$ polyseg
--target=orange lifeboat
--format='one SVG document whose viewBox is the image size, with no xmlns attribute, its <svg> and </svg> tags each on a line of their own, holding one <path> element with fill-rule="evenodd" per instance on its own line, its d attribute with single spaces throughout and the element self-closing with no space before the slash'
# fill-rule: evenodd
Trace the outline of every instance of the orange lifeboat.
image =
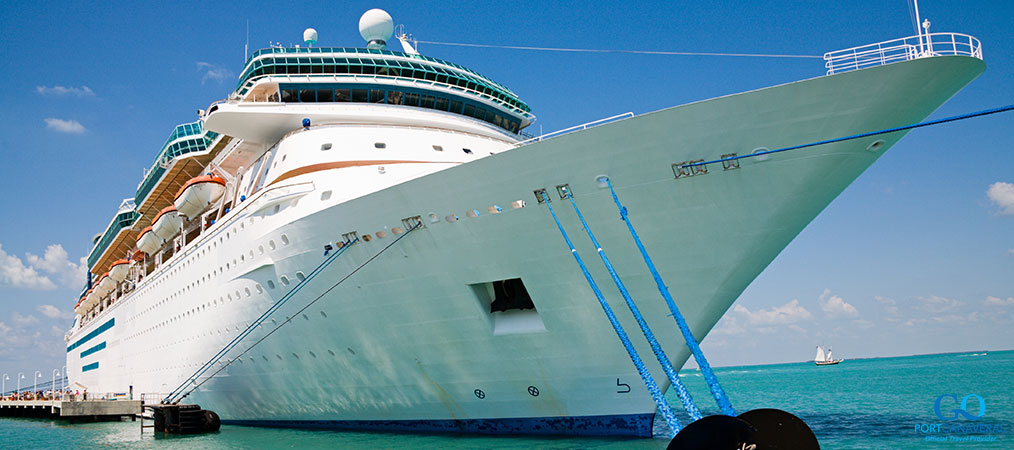
<svg viewBox="0 0 1014 450">
<path fill-rule="evenodd" d="M 150 255 L 159 249 L 164 241 L 164 240 L 156 236 L 151 225 L 142 230 L 137 241 L 137 245 L 139 250 Z"/>
<path fill-rule="evenodd" d="M 109 293 L 115 288 L 116 284 L 114 280 L 109 277 L 109 273 L 107 272 L 101 276 L 94 290 L 98 297 L 103 297 Z"/>
<path fill-rule="evenodd" d="M 86 294 L 85 299 L 82 304 L 86 310 L 91 308 L 98 303 L 98 295 L 94 292 L 96 288 L 91 288 Z"/>
<path fill-rule="evenodd" d="M 121 259 L 112 263 L 110 267 L 109 274 L 110 278 L 115 282 L 121 282 L 125 280 L 129 272 L 129 261 L 126 259 Z"/>
<path fill-rule="evenodd" d="M 182 219 L 179 214 L 175 206 L 168 206 L 160 211 L 152 223 L 152 230 L 156 236 L 164 240 L 168 240 L 179 234 L 182 223 Z"/>
<path fill-rule="evenodd" d="M 220 199 L 226 188 L 226 184 L 225 180 L 219 177 L 211 175 L 206 175 L 193 178 L 187 181 L 184 185 L 178 192 L 175 198 L 174 204 L 179 213 L 191 219 L 196 217 L 214 203 Z"/>
</svg>

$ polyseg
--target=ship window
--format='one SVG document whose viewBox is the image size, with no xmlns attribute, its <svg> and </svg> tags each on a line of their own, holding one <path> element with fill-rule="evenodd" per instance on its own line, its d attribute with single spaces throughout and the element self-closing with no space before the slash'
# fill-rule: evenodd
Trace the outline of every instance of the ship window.
<svg viewBox="0 0 1014 450">
<path fill-rule="evenodd" d="M 435 98 L 432 96 L 426 95 L 422 95 L 421 97 L 421 101 L 420 106 L 426 108 L 430 108 L 430 109 L 434 108 L 434 102 Z"/>
<path fill-rule="evenodd" d="M 350 96 L 350 89 L 334 89 L 334 102 L 349 102 L 351 97 Z"/>
<path fill-rule="evenodd" d="M 326 144 L 322 144 L 321 149 L 323 151 L 330 150 L 332 147 L 332 143 L 324 143 Z"/>
<path fill-rule="evenodd" d="M 338 74 L 344 74 L 349 72 L 349 66 L 347 65 L 339 65 L 335 66 L 335 73 Z"/>
<path fill-rule="evenodd" d="M 404 104 L 408 106 L 419 106 L 419 94 L 411 93 L 405 93 L 404 98 Z"/>
<path fill-rule="evenodd" d="M 388 94 L 388 104 L 394 104 L 398 105 L 403 104 L 403 93 L 399 91 L 390 91 Z"/>
<path fill-rule="evenodd" d="M 385 103 L 385 91 L 381 90 L 370 90 L 369 99 L 371 103 Z"/>
<path fill-rule="evenodd" d="M 362 73 L 365 74 L 374 74 L 374 71 L 375 67 L 371 65 L 364 65 L 366 66 L 362 66 Z"/>
<path fill-rule="evenodd" d="M 474 117 L 480 120 L 483 120 L 485 116 L 486 112 L 483 108 L 476 107 L 475 112 L 473 117 Z"/>
<path fill-rule="evenodd" d="M 368 98 L 368 91 L 364 89 L 352 89 L 351 92 L 352 102 L 367 102 Z"/>
<path fill-rule="evenodd" d="M 356 65 L 352 65 L 350 66 L 349 67 L 349 73 L 358 74 L 362 73 L 362 66 Z"/>
<path fill-rule="evenodd" d="M 300 65 L 299 68 L 299 73 L 302 74 L 307 74 L 311 72 L 311 66 L 307 65 Z"/>
<path fill-rule="evenodd" d="M 318 89 L 316 92 L 317 102 L 333 102 L 333 91 L 330 89 Z"/>
<path fill-rule="evenodd" d="M 316 102 L 315 91 L 311 89 L 300 89 L 299 92 L 299 102 Z"/>
<path fill-rule="evenodd" d="M 461 114 L 462 110 L 462 102 L 456 101 L 451 101 L 450 107 L 450 111 L 459 114 Z"/>
<path fill-rule="evenodd" d="M 499 115 L 494 115 L 494 119 L 493 121 L 494 125 L 499 126 L 497 127 L 502 127 L 503 125 L 502 117 Z"/>
<path fill-rule="evenodd" d="M 449 100 L 445 98 L 438 98 L 437 97 L 435 107 L 436 105 L 436 109 L 444 111 L 448 111 L 449 107 Z"/>
<path fill-rule="evenodd" d="M 282 102 L 295 102 L 296 100 L 298 91 L 294 89 L 283 89 L 281 92 L 281 98 Z"/>
<path fill-rule="evenodd" d="M 462 148 L 463 152 L 467 154 L 473 154 L 473 152 L 472 150 L 467 148 Z"/>
<path fill-rule="evenodd" d="M 373 145 L 378 149 L 385 149 L 386 147 L 386 143 L 381 142 L 377 142 Z"/>
<path fill-rule="evenodd" d="M 469 116 L 474 116 L 475 112 L 475 108 L 473 105 L 467 104 L 464 107 L 464 115 Z"/>
<path fill-rule="evenodd" d="M 432 148 L 436 151 L 443 151 L 443 147 L 439 145 L 433 145 Z"/>
<path fill-rule="evenodd" d="M 485 117 L 482 119 L 489 123 L 493 123 L 495 114 L 492 110 L 489 110 L 485 112 Z"/>
</svg>

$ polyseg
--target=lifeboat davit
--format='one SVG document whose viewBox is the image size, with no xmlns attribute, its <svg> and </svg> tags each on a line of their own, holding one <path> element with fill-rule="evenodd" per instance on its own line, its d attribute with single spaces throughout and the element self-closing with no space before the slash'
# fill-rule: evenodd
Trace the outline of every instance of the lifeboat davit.
<svg viewBox="0 0 1014 450">
<path fill-rule="evenodd" d="M 137 241 L 137 245 L 139 250 L 150 255 L 159 249 L 164 241 L 164 240 L 155 235 L 152 225 L 143 229 Z"/>
<path fill-rule="evenodd" d="M 129 261 L 126 259 L 121 259 L 112 263 L 110 267 L 109 273 L 109 277 L 115 282 L 121 282 L 125 280 L 129 272 Z"/>
<path fill-rule="evenodd" d="M 178 213 L 191 219 L 195 218 L 212 204 L 220 199 L 226 188 L 226 184 L 224 179 L 211 175 L 205 175 L 193 178 L 187 181 L 177 194 L 174 203 Z"/>
<path fill-rule="evenodd" d="M 180 231 L 182 220 L 175 206 L 170 206 L 161 210 L 154 220 L 152 226 L 152 230 L 157 236 L 163 240 L 168 240 L 177 235 Z"/>
<path fill-rule="evenodd" d="M 115 287 L 116 283 L 113 279 L 109 277 L 109 273 L 107 272 L 100 277 L 95 289 L 94 290 L 98 297 L 103 297 L 112 291 Z"/>
</svg>

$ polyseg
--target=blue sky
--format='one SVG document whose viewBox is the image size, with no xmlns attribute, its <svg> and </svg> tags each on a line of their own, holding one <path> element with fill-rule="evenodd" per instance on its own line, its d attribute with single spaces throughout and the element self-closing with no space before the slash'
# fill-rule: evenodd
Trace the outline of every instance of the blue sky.
<svg viewBox="0 0 1014 450">
<path fill-rule="evenodd" d="M 5 36 L 0 45 L 6 91 L 0 102 L 0 260 L 0 371 L 47 371 L 63 364 L 62 342 L 82 280 L 81 258 L 91 249 L 91 237 L 105 228 L 122 198 L 132 197 L 140 178 L 173 126 L 196 119 L 195 111 L 229 94 L 242 67 L 245 26 L 249 19 L 251 51 L 270 42 L 297 43 L 305 27 L 317 28 L 323 46 L 362 46 L 356 23 L 362 12 L 375 6 L 386 9 L 418 39 L 428 41 L 580 48 L 820 55 L 828 51 L 912 35 L 914 31 L 905 0 L 840 2 L 434 2 L 201 2 L 123 3 L 6 1 L 0 12 Z M 846 358 L 1011 347 L 1014 294 L 1014 113 L 913 131 L 827 208 L 749 288 L 703 344 L 714 364 L 731 365 L 803 360 L 812 356 L 813 345 L 825 342 Z M 824 75 L 822 60 L 566 53 L 470 48 L 422 44 L 420 52 L 466 65 L 508 86 L 530 104 L 539 120 L 531 130 L 547 132 L 629 111 L 642 113 L 703 99 Z M 923 1 L 921 6 L 934 31 L 962 31 L 983 40 L 987 72 L 932 116 L 940 117 L 1014 103 L 1014 43 L 1009 36 L 1014 3 Z"/>
</svg>

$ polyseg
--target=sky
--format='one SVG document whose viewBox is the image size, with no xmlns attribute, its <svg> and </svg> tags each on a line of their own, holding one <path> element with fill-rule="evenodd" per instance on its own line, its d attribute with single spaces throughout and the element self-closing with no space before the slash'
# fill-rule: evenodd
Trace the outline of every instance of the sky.
<svg viewBox="0 0 1014 450">
<path fill-rule="evenodd" d="M 260 3 L 247 1 L 191 2 L 36 2 L 8 0 L 0 8 L 5 93 L 0 102 L 0 372 L 48 373 L 64 364 L 63 336 L 71 324 L 92 237 L 105 229 L 122 199 L 133 196 L 141 177 L 175 124 L 196 121 L 196 111 L 231 93 L 243 64 L 247 22 L 251 52 L 272 42 L 298 43 L 306 26 L 318 29 L 320 46 L 363 46 L 357 27 L 359 15 L 374 6 L 385 9 L 419 41 L 571 48 L 813 55 L 915 34 L 906 1 L 672 2 L 470 2 L 314 1 Z M 837 356 L 851 358 L 1013 348 L 1014 330 L 1014 112 L 913 131 L 866 172 L 805 229 L 749 287 L 702 344 L 712 364 L 721 366 L 801 361 L 812 357 L 815 344 L 832 345 Z M 715 97 L 824 75 L 823 60 L 548 52 L 419 44 L 421 53 L 468 66 L 510 88 L 531 106 L 538 119 L 530 132 L 548 132 L 630 111 L 638 114 Z M 1014 2 L 922 1 L 922 16 L 932 22 L 931 30 L 969 33 L 983 41 L 986 73 L 930 117 L 937 118 L 1014 103 L 1014 41 L 1010 36 Z"/>
</svg>

